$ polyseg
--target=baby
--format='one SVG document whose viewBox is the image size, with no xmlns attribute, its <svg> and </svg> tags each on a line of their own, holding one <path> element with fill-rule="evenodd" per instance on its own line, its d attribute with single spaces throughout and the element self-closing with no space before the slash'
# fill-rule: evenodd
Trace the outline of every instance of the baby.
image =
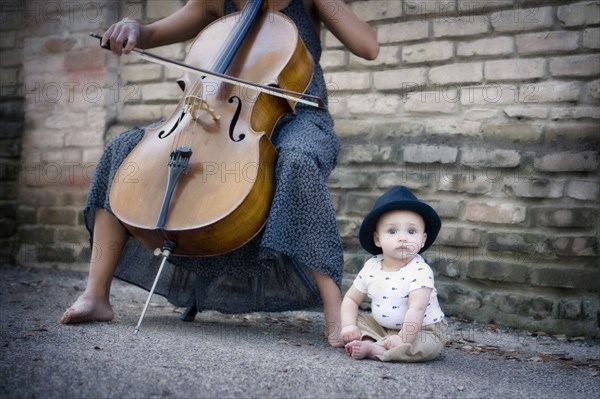
<svg viewBox="0 0 600 399">
<path fill-rule="evenodd" d="M 441 220 L 433 208 L 415 197 L 406 187 L 396 186 L 380 197 L 362 223 L 359 234 L 360 242 L 363 248 L 375 256 L 368 260 L 345 295 L 341 308 L 342 336 L 347 354 L 355 359 L 374 358 L 384 361 L 418 362 L 434 359 L 441 353 L 447 340 L 446 332 L 447 328 L 444 314 L 439 306 L 432 271 L 420 255 L 432 245 L 441 227 Z M 367 294 L 372 299 L 372 315 L 359 314 L 358 309 Z"/>
</svg>

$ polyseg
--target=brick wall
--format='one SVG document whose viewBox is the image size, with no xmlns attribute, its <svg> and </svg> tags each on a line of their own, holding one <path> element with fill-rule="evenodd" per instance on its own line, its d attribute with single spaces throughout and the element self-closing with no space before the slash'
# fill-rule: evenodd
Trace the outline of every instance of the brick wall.
<svg viewBox="0 0 600 399">
<path fill-rule="evenodd" d="M 413 189 L 417 196 L 429 201 L 442 215 L 443 227 L 435 246 L 426 253 L 437 273 L 436 281 L 444 308 L 449 314 L 532 329 L 571 334 L 598 334 L 598 303 L 599 135 L 600 3 L 596 1 L 457 1 L 405 1 L 353 2 L 354 9 L 375 26 L 382 51 L 377 60 L 368 63 L 346 53 L 332 34 L 326 33 L 323 59 L 332 93 L 332 108 L 343 145 L 338 168 L 329 183 L 338 205 L 339 222 L 346 247 L 348 278 L 358 271 L 365 258 L 357 243 L 357 228 L 379 193 L 400 183 Z"/>
<path fill-rule="evenodd" d="M 2 25 L 11 27 L 5 38 L 18 38 L 13 48 L 2 49 L 2 65 L 3 89 L 17 83 L 16 93 L 11 98 L 21 99 L 25 115 L 25 126 L 21 139 L 21 151 L 16 174 L 16 188 L 10 197 L 16 199 L 17 232 L 13 237 L 15 244 L 11 255 L 23 264 L 70 264 L 87 261 L 89 257 L 88 238 L 82 223 L 81 211 L 95 164 L 102 152 L 107 125 L 116 118 L 117 100 L 119 92 L 117 70 L 118 62 L 99 46 L 89 35 L 89 31 L 99 31 L 118 16 L 120 9 L 115 1 L 84 2 L 37 1 L 3 1 L 1 11 Z M 9 59 L 19 57 L 17 63 L 3 63 L 7 54 Z"/>
<path fill-rule="evenodd" d="M 436 283 L 447 314 L 523 328 L 572 335 L 599 335 L 598 321 L 599 211 L 600 178 L 599 173 L 600 1 L 466 1 L 352 1 L 352 7 L 376 28 L 381 50 L 378 60 L 367 62 L 348 54 L 330 33 L 324 33 L 323 63 L 330 90 L 330 106 L 343 147 L 338 166 L 329 181 L 345 246 L 347 283 L 367 257 L 356 241 L 358 226 L 377 196 L 392 185 L 405 184 L 439 211 L 444 224 L 436 244 L 426 254 L 436 273 Z M 63 22 L 47 16 L 33 20 L 35 13 L 27 11 L 27 32 L 14 34 L 25 36 L 24 89 L 27 116 L 18 179 L 18 257 L 21 262 L 78 265 L 89 256 L 80 214 L 91 169 L 108 137 L 134 125 L 142 125 L 170 115 L 180 97 L 173 80 L 179 73 L 126 56 L 119 60 L 95 48 L 85 33 L 98 30 L 125 16 L 148 21 L 170 14 L 182 4 L 178 1 L 93 2 L 103 7 L 94 15 L 91 2 L 81 2 L 72 10 L 54 10 Z M 52 83 L 73 91 L 74 100 L 52 101 Z M 155 51 L 176 58 L 184 58 L 185 45 L 177 45 Z M 3 56 L 13 48 L 3 33 Z M 12 66 L 2 63 L 3 80 Z M 102 102 L 91 95 L 100 88 Z M 75 63 L 65 70 L 67 59 Z"/>
<path fill-rule="evenodd" d="M 21 150 L 21 140 L 24 122 L 24 117 L 22 89 L 23 32 L 17 18 L 11 19 L 5 17 L 7 13 L 3 11 L 0 18 L 0 141 L 0 262 L 13 261 L 16 246 L 15 235 L 17 224 L 17 187 L 19 175 L 19 162 Z M 18 9 L 13 11 L 18 13 Z"/>
</svg>

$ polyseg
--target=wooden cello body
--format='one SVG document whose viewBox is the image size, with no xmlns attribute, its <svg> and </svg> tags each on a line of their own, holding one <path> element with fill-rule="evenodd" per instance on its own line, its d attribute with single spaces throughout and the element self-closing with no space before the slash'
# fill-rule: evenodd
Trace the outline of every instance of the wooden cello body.
<svg viewBox="0 0 600 399">
<path fill-rule="evenodd" d="M 275 166 L 278 155 L 269 137 L 283 114 L 293 112 L 295 103 L 245 87 L 241 87 L 207 76 L 202 77 L 186 72 L 178 82 L 185 92 L 172 116 L 159 126 L 146 129 L 144 137 L 123 162 L 111 186 L 110 203 L 113 213 L 136 239 L 149 249 L 160 248 L 167 239 L 176 244 L 173 256 L 211 256 L 223 254 L 239 248 L 258 234 L 266 222 L 275 190 Z M 234 55 L 230 54 L 235 40 L 243 12 L 231 14 L 212 23 L 197 36 L 186 58 L 185 63 L 254 82 L 304 92 L 312 79 L 313 62 L 292 21 L 277 12 L 260 11 L 245 34 Z"/>
</svg>

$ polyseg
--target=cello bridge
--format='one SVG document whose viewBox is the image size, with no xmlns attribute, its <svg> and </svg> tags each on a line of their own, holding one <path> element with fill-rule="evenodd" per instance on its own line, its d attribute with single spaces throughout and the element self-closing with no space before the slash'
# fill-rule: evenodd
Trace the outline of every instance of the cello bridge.
<svg viewBox="0 0 600 399">
<path fill-rule="evenodd" d="M 195 121 L 199 116 L 199 111 L 205 111 L 209 113 L 214 121 L 220 120 L 220 116 L 216 113 L 214 108 L 209 105 L 207 101 L 198 97 L 193 96 L 189 96 L 185 98 L 185 102 L 187 110 L 191 112 L 192 117 Z"/>
</svg>

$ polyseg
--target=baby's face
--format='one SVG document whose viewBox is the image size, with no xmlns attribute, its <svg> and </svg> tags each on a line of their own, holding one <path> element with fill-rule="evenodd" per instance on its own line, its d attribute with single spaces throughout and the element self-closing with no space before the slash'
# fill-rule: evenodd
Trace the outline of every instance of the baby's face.
<svg viewBox="0 0 600 399">
<path fill-rule="evenodd" d="M 377 246 L 381 248 L 385 258 L 395 259 L 402 262 L 408 262 L 419 252 L 424 245 L 427 237 L 423 218 L 418 213 L 411 211 L 398 210 L 388 212 L 381 216 L 377 224 L 376 230 L 374 234 L 374 241 Z"/>
</svg>

